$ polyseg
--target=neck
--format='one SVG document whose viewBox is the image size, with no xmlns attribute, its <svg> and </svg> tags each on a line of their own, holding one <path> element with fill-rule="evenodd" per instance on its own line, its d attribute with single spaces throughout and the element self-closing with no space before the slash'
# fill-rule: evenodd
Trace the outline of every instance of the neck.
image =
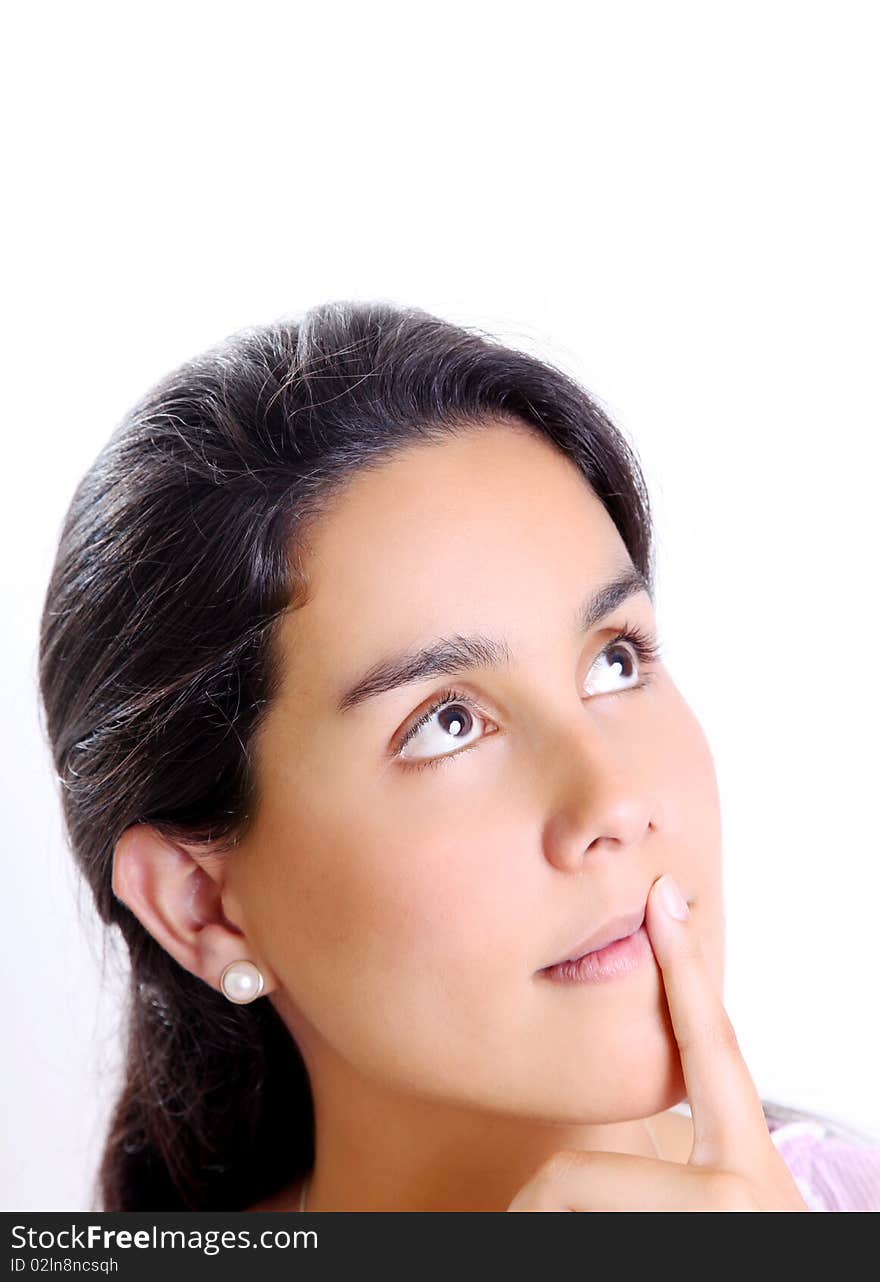
<svg viewBox="0 0 880 1282">
<path fill-rule="evenodd" d="M 653 1156 L 660 1160 L 666 1160 L 666 1154 L 663 1147 L 658 1141 L 654 1124 L 657 1119 L 644 1118 L 642 1122 L 652 1150 Z M 319 1209 L 310 1201 L 311 1187 L 311 1176 L 307 1175 L 303 1181 L 297 1207 L 298 1211 L 303 1212 Z M 461 1210 L 460 1206 L 453 1209 Z M 358 1206 L 359 1210 L 364 1208 Z"/>
</svg>

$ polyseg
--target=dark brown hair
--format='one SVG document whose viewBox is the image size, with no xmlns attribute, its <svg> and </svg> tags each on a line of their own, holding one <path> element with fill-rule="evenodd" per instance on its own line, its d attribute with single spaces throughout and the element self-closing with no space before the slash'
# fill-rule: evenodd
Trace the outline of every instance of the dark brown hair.
<svg viewBox="0 0 880 1282">
<path fill-rule="evenodd" d="M 339 302 L 318 305 L 295 319 L 241 331 L 166 376 L 125 416 L 80 481 L 63 522 L 40 623 L 39 686 L 70 846 L 104 924 L 119 928 L 130 960 L 125 1077 L 108 1132 L 98 1177 L 99 1210 L 242 1210 L 309 1171 L 315 1153 L 311 1091 L 300 1051 L 268 999 L 237 1006 L 173 959 L 111 890 L 114 845 L 130 825 L 147 822 L 172 841 L 196 842 L 232 858 L 260 802 L 252 761 L 255 737 L 280 682 L 272 630 L 282 611 L 301 602 L 306 580 L 300 560 L 305 532 L 332 494 L 363 467 L 383 465 L 396 451 L 504 418 L 535 430 L 571 458 L 613 520 L 635 565 L 653 585 L 651 518 L 643 476 L 631 447 L 592 397 L 565 372 L 485 334 L 391 302 Z"/>
</svg>

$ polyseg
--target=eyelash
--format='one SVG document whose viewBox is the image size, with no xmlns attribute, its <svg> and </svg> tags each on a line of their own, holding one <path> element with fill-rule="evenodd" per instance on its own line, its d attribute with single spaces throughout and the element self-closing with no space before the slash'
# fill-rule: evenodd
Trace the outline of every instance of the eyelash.
<svg viewBox="0 0 880 1282">
<path fill-rule="evenodd" d="M 624 624 L 621 631 L 609 641 L 600 653 L 604 653 L 623 641 L 629 643 L 635 653 L 641 668 L 656 662 L 661 657 L 661 647 L 656 636 L 647 633 L 637 626 Z M 406 732 L 393 755 L 398 758 L 403 748 L 430 719 L 439 710 L 449 703 L 459 703 L 483 716 L 479 708 L 470 696 L 454 688 L 447 688 L 438 694 L 427 709 Z M 436 767 L 470 750 L 475 744 L 456 752 L 441 754 L 435 757 L 409 760 L 401 758 L 402 767 L 409 770 L 419 770 Z M 641 680 L 629 690 L 641 689 L 648 685 L 655 675 L 650 672 L 641 672 Z"/>
</svg>

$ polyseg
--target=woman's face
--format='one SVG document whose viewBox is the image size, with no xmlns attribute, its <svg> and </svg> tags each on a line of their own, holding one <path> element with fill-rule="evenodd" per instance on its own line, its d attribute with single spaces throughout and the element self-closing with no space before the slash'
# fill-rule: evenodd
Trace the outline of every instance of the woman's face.
<svg viewBox="0 0 880 1282">
<path fill-rule="evenodd" d="M 719 803 L 712 758 L 701 728 L 660 660 L 643 669 L 608 644 L 629 625 L 656 634 L 655 611 L 645 590 L 624 600 L 583 633 L 576 621 L 583 602 L 633 564 L 613 523 L 574 465 L 543 439 L 501 423 L 437 445 L 421 445 L 378 469 L 362 472 L 322 517 L 308 548 L 309 600 L 285 617 L 281 637 L 285 681 L 256 746 L 261 805 L 248 839 L 234 858 L 227 885 L 242 926 L 277 981 L 271 997 L 301 1047 L 314 1088 L 326 1074 L 413 1096 L 533 1119 L 587 1123 L 649 1115 L 685 1097 L 660 974 L 652 953 L 639 968 L 608 983 L 558 985 L 537 974 L 617 913 L 643 908 L 652 882 L 664 871 L 674 874 L 689 901 L 721 994 L 724 944 Z M 340 697 L 390 656 L 417 655 L 442 639 L 477 635 L 509 655 L 495 667 L 464 657 L 456 675 L 420 675 L 339 709 Z M 447 688 L 456 693 L 395 756 L 403 735 Z"/>
</svg>

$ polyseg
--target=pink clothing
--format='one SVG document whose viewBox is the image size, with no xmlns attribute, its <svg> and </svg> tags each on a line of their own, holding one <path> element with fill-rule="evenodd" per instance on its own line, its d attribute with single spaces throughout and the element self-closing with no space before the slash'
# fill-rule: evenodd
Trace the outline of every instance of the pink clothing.
<svg viewBox="0 0 880 1282">
<path fill-rule="evenodd" d="M 764 1110 L 771 1138 L 787 1165 L 807 1205 L 814 1211 L 880 1211 L 880 1141 L 832 1120 L 773 1105 L 765 1101 Z"/>
</svg>

